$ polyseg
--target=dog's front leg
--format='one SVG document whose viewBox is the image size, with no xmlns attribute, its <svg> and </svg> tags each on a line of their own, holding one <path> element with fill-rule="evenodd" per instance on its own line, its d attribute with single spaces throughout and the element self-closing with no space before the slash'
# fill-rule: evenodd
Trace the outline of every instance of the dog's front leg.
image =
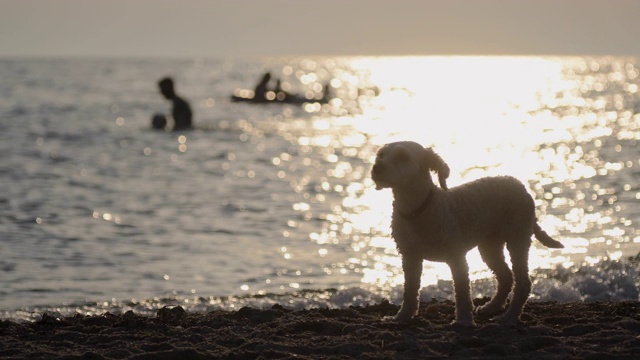
<svg viewBox="0 0 640 360">
<path fill-rule="evenodd" d="M 474 326 L 473 315 L 473 307 L 470 292 L 469 270 L 465 255 L 448 262 L 452 272 L 452 277 L 454 282 L 455 302 L 455 321 L 452 323 L 465 326 Z"/>
<path fill-rule="evenodd" d="M 422 266 L 422 258 L 414 256 L 402 255 L 402 265 L 405 279 L 404 288 L 403 303 L 400 310 L 395 317 L 395 320 L 399 322 L 408 322 L 413 316 L 417 314 L 419 307 L 419 293 L 421 280 Z"/>
</svg>

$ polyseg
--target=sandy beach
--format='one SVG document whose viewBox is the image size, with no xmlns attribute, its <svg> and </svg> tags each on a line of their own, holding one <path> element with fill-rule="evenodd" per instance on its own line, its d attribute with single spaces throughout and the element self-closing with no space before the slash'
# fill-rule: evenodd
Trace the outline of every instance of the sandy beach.
<svg viewBox="0 0 640 360">
<path fill-rule="evenodd" d="M 468 328 L 450 325 L 454 309 L 453 302 L 434 302 L 422 305 L 418 316 L 405 325 L 382 320 L 398 311 L 398 306 L 384 302 L 375 305 L 345 309 L 318 309 L 294 311 L 278 305 L 266 310 L 243 308 L 234 312 L 187 313 L 181 307 L 163 308 L 153 317 L 143 317 L 130 312 L 120 315 L 78 316 L 59 319 L 49 315 L 34 323 L 0 322 L 0 359 L 179 359 L 343 359 L 488 358 L 601 359 L 636 359 L 640 354 L 640 302 L 632 301 L 583 303 L 529 302 L 517 326 L 501 326 L 486 320 L 477 320 L 477 326 Z M 477 305 L 488 299 L 475 300 Z"/>
</svg>

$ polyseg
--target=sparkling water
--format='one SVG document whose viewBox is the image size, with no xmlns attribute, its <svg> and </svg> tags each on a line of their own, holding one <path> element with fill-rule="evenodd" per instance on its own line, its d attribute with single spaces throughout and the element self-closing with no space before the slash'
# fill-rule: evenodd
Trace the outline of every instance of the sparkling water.
<svg viewBox="0 0 640 360">
<path fill-rule="evenodd" d="M 180 304 L 191 311 L 279 304 L 296 308 L 319 306 L 341 307 L 389 299 L 399 303 L 402 291 L 401 261 L 390 235 L 391 192 L 375 190 L 369 174 L 378 147 L 390 141 L 412 140 L 435 149 L 451 167 L 450 187 L 484 176 L 512 174 L 530 187 L 543 229 L 565 245 L 565 249 L 549 250 L 534 240 L 530 260 L 534 281 L 533 300 L 595 300 L 638 299 L 640 234 L 635 225 L 639 220 L 640 125 L 639 60 L 635 58 L 457 57 L 206 59 L 0 59 L 0 152 L 0 278 L 0 317 L 31 320 L 44 311 L 90 314 L 131 310 L 150 314 L 161 306 Z M 238 88 L 252 88 L 267 70 L 290 92 L 313 99 L 328 86 L 333 99 L 325 104 L 313 100 L 304 105 L 232 103 L 229 96 Z M 159 94 L 156 83 L 163 76 L 173 76 L 178 94 L 191 102 L 196 129 L 184 132 L 151 130 L 153 113 L 170 114 L 170 104 Z M 451 298 L 451 278 L 447 264 L 424 262 L 422 298 Z M 493 289 L 491 275 L 475 250 L 468 253 L 474 296 L 491 296 Z"/>
</svg>

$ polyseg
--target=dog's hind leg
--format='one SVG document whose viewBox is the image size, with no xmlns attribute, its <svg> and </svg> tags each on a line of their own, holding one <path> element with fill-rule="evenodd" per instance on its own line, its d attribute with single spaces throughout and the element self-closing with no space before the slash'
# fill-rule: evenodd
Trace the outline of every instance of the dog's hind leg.
<svg viewBox="0 0 640 360">
<path fill-rule="evenodd" d="M 413 316 L 417 314 L 419 307 L 419 294 L 422 270 L 422 258 L 409 255 L 402 255 L 402 265 L 405 279 L 403 301 L 401 308 L 395 317 L 395 320 L 399 322 L 408 322 Z"/>
<path fill-rule="evenodd" d="M 474 326 L 473 315 L 473 305 L 471 299 L 470 291 L 469 268 L 464 255 L 448 263 L 451 269 L 454 284 L 455 300 L 455 319 L 453 323 L 465 326 Z"/>
<path fill-rule="evenodd" d="M 504 243 L 499 241 L 486 241 L 478 246 L 481 257 L 495 275 L 497 280 L 497 289 L 495 294 L 489 302 L 482 306 L 478 307 L 476 311 L 479 316 L 489 318 L 494 316 L 502 312 L 508 296 L 511 291 L 513 283 L 513 274 L 505 261 L 504 252 Z"/>
<path fill-rule="evenodd" d="M 532 283 L 529 275 L 528 258 L 531 242 L 531 238 L 524 238 L 519 241 L 513 241 L 506 244 L 510 254 L 512 264 L 515 283 L 513 296 L 506 312 L 496 320 L 502 323 L 514 323 L 518 321 L 524 306 L 530 294 Z"/>
</svg>

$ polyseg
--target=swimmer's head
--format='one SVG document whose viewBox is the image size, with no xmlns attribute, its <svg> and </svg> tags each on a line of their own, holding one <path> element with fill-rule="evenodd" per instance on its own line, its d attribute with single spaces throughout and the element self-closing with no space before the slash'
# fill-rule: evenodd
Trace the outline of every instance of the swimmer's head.
<svg viewBox="0 0 640 360">
<path fill-rule="evenodd" d="M 155 114 L 152 118 L 152 128 L 155 129 L 160 130 L 164 130 L 167 124 L 167 121 L 165 116 L 161 114 Z"/>
<path fill-rule="evenodd" d="M 162 94 L 168 99 L 172 98 L 175 96 L 174 85 L 173 81 L 170 77 L 165 77 L 158 82 L 158 85 Z"/>
</svg>

